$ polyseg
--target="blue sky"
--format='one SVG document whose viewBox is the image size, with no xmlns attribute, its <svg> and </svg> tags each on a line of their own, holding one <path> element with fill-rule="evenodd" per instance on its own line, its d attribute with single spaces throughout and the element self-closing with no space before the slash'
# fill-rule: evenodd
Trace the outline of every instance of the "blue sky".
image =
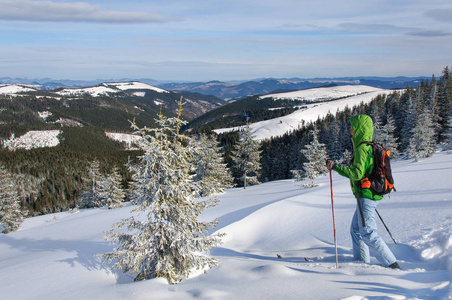
<svg viewBox="0 0 452 300">
<path fill-rule="evenodd" d="M 177 81 L 242 80 L 266 77 L 298 77 L 302 78 L 356 76 L 439 76 L 443 68 L 452 65 L 452 0 L 411 1 L 323 0 L 312 1 L 292 0 L 267 1 L 263 0 L 163 0 L 94 1 L 46 0 L 0 0 L 0 77 L 18 77 L 89 80 L 95 79 L 146 78 Z"/>
</svg>

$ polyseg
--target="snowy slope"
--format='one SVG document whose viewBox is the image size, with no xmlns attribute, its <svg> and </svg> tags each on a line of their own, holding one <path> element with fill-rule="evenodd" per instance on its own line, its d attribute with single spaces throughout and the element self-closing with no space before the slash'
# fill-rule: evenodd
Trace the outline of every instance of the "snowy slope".
<svg viewBox="0 0 452 300">
<path fill-rule="evenodd" d="M 142 138 L 140 136 L 132 134 L 106 132 L 106 136 L 113 140 L 120 142 L 124 142 L 126 144 L 127 150 L 137 150 L 136 146 L 137 142 Z"/>
<path fill-rule="evenodd" d="M 386 90 L 378 88 L 362 85 L 346 85 L 344 86 L 337 86 L 331 87 L 315 88 L 297 91 L 283 93 L 271 94 L 259 97 L 262 99 L 267 98 L 273 98 L 276 100 L 288 99 L 293 100 L 303 100 L 315 102 L 320 101 L 324 101 L 341 98 L 348 97 L 371 92 L 382 92 Z"/>
<path fill-rule="evenodd" d="M 168 91 L 158 88 L 152 86 L 144 83 L 138 82 L 123 82 L 119 83 L 103 83 L 98 86 L 84 88 L 74 89 L 64 89 L 56 93 L 63 96 L 73 96 L 78 95 L 89 94 L 94 97 L 102 95 L 114 94 L 122 91 L 131 90 L 150 90 L 155 91 L 161 93 L 168 93 Z M 137 96 L 144 96 L 143 91 L 134 93 Z"/>
<path fill-rule="evenodd" d="M 162 278 L 133 283 L 133 277 L 116 271 L 112 272 L 96 255 L 111 250 L 114 246 L 107 243 L 101 237 L 111 224 L 130 216 L 131 206 L 112 210 L 104 208 L 54 214 L 26 219 L 20 231 L 0 236 L 0 288 L 3 299 L 238 299 L 449 299 L 450 295 L 452 243 L 452 188 L 449 181 L 452 176 L 452 154 L 438 153 L 431 158 L 415 163 L 408 161 L 394 162 L 393 167 L 397 190 L 389 199 L 381 200 L 379 211 L 399 244 L 394 244 L 380 223 L 379 231 L 399 260 L 402 270 L 393 270 L 381 267 L 374 260 L 372 265 L 361 264 L 352 260 L 349 226 L 356 205 L 347 180 L 333 172 L 333 185 L 339 260 L 339 268 L 335 269 L 335 258 L 329 178 L 325 176 L 318 178 L 319 187 L 311 189 L 301 188 L 298 183 L 291 180 L 277 181 L 242 189 L 231 189 L 219 196 L 220 204 L 207 210 L 201 217 L 208 220 L 219 218 L 218 231 L 227 233 L 223 245 L 210 251 L 222 264 L 204 274 L 187 279 L 177 285 L 169 286 Z"/>
<path fill-rule="evenodd" d="M 30 92 L 39 90 L 39 86 L 27 85 L 19 85 L 13 84 L 15 85 L 0 84 L 0 94 L 13 95 L 24 92 Z"/>
<path fill-rule="evenodd" d="M 335 114 L 337 110 L 342 110 L 347 106 L 351 108 L 362 103 L 368 103 L 374 98 L 381 94 L 391 94 L 394 90 L 383 90 L 375 88 L 363 86 L 346 86 L 339 87 L 316 89 L 280 94 L 274 94 L 274 96 L 279 95 L 280 99 L 286 99 L 287 95 L 292 95 L 293 99 L 315 101 L 335 99 L 339 98 L 341 99 L 323 102 L 311 103 L 296 111 L 291 114 L 273 119 L 249 124 L 255 136 L 256 140 L 268 139 L 272 137 L 281 136 L 293 130 L 300 128 L 304 122 L 309 123 L 325 116 L 329 113 Z M 240 127 L 229 128 L 214 130 L 218 133 L 227 132 L 240 129 Z"/>
<path fill-rule="evenodd" d="M 138 90 L 132 94 L 139 96 L 145 96 L 145 90 L 150 90 L 155 91 L 161 93 L 168 93 L 168 91 L 143 83 L 139 82 L 119 82 L 117 83 L 103 83 L 97 86 L 82 88 L 68 88 L 59 91 L 55 93 L 62 96 L 76 96 L 86 94 L 88 94 L 94 97 L 104 95 L 113 94 L 124 91 L 129 91 Z M 0 84 L 0 94 L 13 95 L 24 92 L 38 91 L 41 87 L 34 85 Z"/>
<path fill-rule="evenodd" d="M 29 149 L 45 147 L 54 147 L 58 146 L 60 142 L 59 139 L 60 130 L 43 130 L 39 131 L 30 131 L 23 135 L 19 137 L 15 137 L 14 135 L 9 139 L 1 141 L 4 147 L 9 150 L 24 149 Z M 133 146 L 140 137 L 132 134 L 118 133 L 112 133 L 106 132 L 106 136 L 113 140 L 126 143 L 127 149 L 134 149 Z M 56 122 L 58 123 L 65 122 L 61 119 Z M 45 116 L 48 114 L 42 113 L 41 116 Z"/>
<path fill-rule="evenodd" d="M 62 132 L 59 130 L 43 130 L 41 131 L 30 131 L 23 135 L 19 137 L 12 136 L 10 139 L 2 141 L 4 147 L 8 149 L 8 150 L 25 149 L 39 148 L 46 147 L 54 147 L 59 145 L 59 140 L 58 135 Z"/>
</svg>

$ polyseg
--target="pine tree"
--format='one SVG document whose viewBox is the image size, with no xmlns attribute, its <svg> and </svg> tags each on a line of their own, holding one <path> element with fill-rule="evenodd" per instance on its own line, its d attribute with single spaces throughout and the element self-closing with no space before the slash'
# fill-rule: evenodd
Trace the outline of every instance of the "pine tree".
<svg viewBox="0 0 452 300">
<path fill-rule="evenodd" d="M 100 255 L 108 262 L 117 261 L 112 267 L 136 275 L 135 280 L 140 280 L 161 277 L 166 278 L 170 284 L 177 283 L 190 274 L 193 269 L 200 269 L 217 265 L 217 260 L 206 255 L 210 248 L 220 244 L 221 234 L 207 236 L 208 230 L 216 226 L 217 221 L 207 222 L 198 221 L 197 218 L 205 208 L 216 205 L 218 200 L 212 198 L 204 201 L 200 201 L 194 197 L 200 190 L 199 183 L 194 182 L 192 173 L 194 157 L 198 154 L 190 137 L 179 134 L 179 129 L 183 122 L 178 118 L 166 118 L 161 115 L 157 121 L 160 127 L 151 129 L 134 127 L 143 138 L 140 142 L 140 147 L 144 152 L 139 161 L 136 165 L 128 165 L 133 176 L 134 188 L 131 200 L 136 206 L 132 212 L 144 212 L 148 215 L 145 221 L 138 220 L 133 216 L 113 225 L 120 231 L 111 230 L 106 233 L 105 238 L 120 245 L 111 252 Z M 123 227 L 128 229 L 124 233 Z"/>
<path fill-rule="evenodd" d="M 306 187 L 316 187 L 315 180 L 319 175 L 327 173 L 328 171 L 325 165 L 325 162 L 327 158 L 327 153 L 325 144 L 318 142 L 318 130 L 314 129 L 311 133 L 312 137 L 312 141 L 301 150 L 301 152 L 307 160 L 303 165 L 304 173 L 304 177 L 312 181 L 310 184 L 306 185 Z"/>
<path fill-rule="evenodd" d="M 105 176 L 100 173 L 100 163 L 96 160 L 89 163 L 87 173 L 87 177 L 83 178 L 88 184 L 88 189 L 83 191 L 78 200 L 78 206 L 81 208 L 86 208 L 101 207 L 106 205 L 106 198 L 108 194 L 108 183 Z"/>
<path fill-rule="evenodd" d="M 351 162 L 352 156 L 352 152 L 351 152 L 347 149 L 346 149 L 338 162 L 338 164 L 341 164 L 349 166 Z"/>
<path fill-rule="evenodd" d="M 213 136 L 207 136 L 203 134 L 195 141 L 200 153 L 195 157 L 196 174 L 195 181 L 200 182 L 201 186 L 200 196 L 209 196 L 217 193 L 221 193 L 225 191 L 225 189 L 233 187 L 233 179 L 230 171 L 227 167 L 227 164 L 223 162 L 222 150 Z"/>
<path fill-rule="evenodd" d="M 416 110 L 416 106 L 412 99 L 411 91 L 407 91 L 404 93 L 408 95 L 408 99 L 405 104 L 405 105 L 399 108 L 402 112 L 400 132 L 400 140 L 401 148 L 402 152 L 406 151 L 410 143 L 413 132 L 413 129 L 416 125 L 416 121 L 418 118 L 418 114 Z"/>
<path fill-rule="evenodd" d="M 235 148 L 232 152 L 232 159 L 234 163 L 234 166 L 237 172 L 241 182 L 243 182 L 245 190 L 248 185 L 255 185 L 260 183 L 257 177 L 261 168 L 261 162 L 260 164 L 261 155 L 261 151 L 259 150 L 260 144 L 258 141 L 254 140 L 254 136 L 251 130 L 249 125 L 247 124 L 243 131 L 240 132 L 240 137 L 238 142 L 235 146 Z"/>
<path fill-rule="evenodd" d="M 13 176 L 2 166 L 0 166 L 0 221 L 3 225 L 3 233 L 7 233 L 15 231 L 19 228 L 23 221 L 24 216 L 26 216 L 26 212 L 21 210 L 20 205 L 20 200 L 18 191 L 15 184 Z"/>
<path fill-rule="evenodd" d="M 431 111 L 426 110 L 421 114 L 417 117 L 416 126 L 412 130 L 412 136 L 407 151 L 407 155 L 409 158 L 413 158 L 416 163 L 420 157 L 429 157 L 433 155 L 436 150 L 436 142 L 434 138 L 435 133 L 433 124 L 432 120 Z"/>
<path fill-rule="evenodd" d="M 125 193 L 121 186 L 122 177 L 119 172 L 119 168 L 114 168 L 110 175 L 106 179 L 104 184 L 105 188 L 104 189 L 103 198 L 105 198 L 105 202 L 109 209 L 126 206 L 123 202 L 125 197 Z"/>
<path fill-rule="evenodd" d="M 387 122 L 385 125 L 381 125 L 381 121 L 376 123 L 375 126 L 374 136 L 373 141 L 381 144 L 385 146 L 391 153 L 391 157 L 398 158 L 400 154 L 398 150 L 399 144 L 396 139 L 394 135 L 395 129 L 395 122 L 392 116 L 390 114 L 387 118 Z"/>
<path fill-rule="evenodd" d="M 451 113 L 447 118 L 447 127 L 445 131 L 445 135 L 444 150 L 452 150 L 452 111 Z"/>
</svg>

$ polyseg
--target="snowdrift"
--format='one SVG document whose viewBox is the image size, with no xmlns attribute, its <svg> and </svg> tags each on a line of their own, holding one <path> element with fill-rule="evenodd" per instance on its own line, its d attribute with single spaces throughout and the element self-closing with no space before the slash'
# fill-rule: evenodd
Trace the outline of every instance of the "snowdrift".
<svg viewBox="0 0 452 300">
<path fill-rule="evenodd" d="M 81 210 L 42 216 L 26 219 L 19 231 L 0 236 L 0 287 L 2 299 L 274 299 L 446 299 L 450 298 L 452 236 L 450 229 L 452 225 L 452 154 L 442 152 L 420 162 L 402 161 L 392 163 L 397 191 L 380 202 L 379 211 L 398 243 L 393 243 L 381 223 L 378 230 L 400 262 L 402 270 L 393 270 L 379 266 L 375 259 L 370 266 L 352 260 L 349 226 L 355 207 L 355 202 L 346 179 L 333 172 L 333 186 L 338 244 L 339 268 L 335 269 L 335 258 L 329 180 L 326 175 L 317 179 L 318 187 L 309 189 L 300 187 L 302 183 L 289 180 L 271 182 L 242 189 L 232 189 L 218 196 L 221 204 L 206 211 L 201 217 L 209 220 L 217 218 L 219 222 L 216 230 L 227 234 L 221 247 L 212 249 L 211 254 L 220 260 L 221 265 L 202 274 L 193 276 L 177 285 L 169 285 L 161 278 L 134 283 L 132 276 L 111 270 L 95 255 L 109 251 L 114 247 L 101 238 L 113 223 L 130 216 L 131 206 L 112 210 L 106 208 Z"/>
</svg>

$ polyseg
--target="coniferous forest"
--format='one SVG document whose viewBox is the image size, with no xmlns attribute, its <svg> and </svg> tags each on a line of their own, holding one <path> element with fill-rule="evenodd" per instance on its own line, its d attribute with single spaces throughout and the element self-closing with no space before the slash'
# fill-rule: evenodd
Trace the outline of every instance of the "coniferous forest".
<svg viewBox="0 0 452 300">
<path fill-rule="evenodd" d="M 431 156 L 438 146 L 445 148 L 450 147 L 451 143 L 452 109 L 452 76 L 451 71 L 447 66 L 443 71 L 442 77 L 438 80 L 433 76 L 431 80 L 423 83 L 417 88 L 408 87 L 400 92 L 395 92 L 387 96 L 378 96 L 369 103 L 350 108 L 327 116 L 281 137 L 274 138 L 262 142 L 262 168 L 260 177 L 262 181 L 268 181 L 292 178 L 291 170 L 302 169 L 305 159 L 300 150 L 311 141 L 310 132 L 317 128 L 319 141 L 326 145 L 328 156 L 339 162 L 346 151 L 350 152 L 353 150 L 349 131 L 350 127 L 348 122 L 351 117 L 358 114 L 366 114 L 372 117 L 375 126 L 374 141 L 383 129 L 392 128 L 389 134 L 396 142 L 396 147 L 392 150 L 393 158 L 397 158 L 399 152 L 400 159 L 417 159 L 417 155 Z"/>
<path fill-rule="evenodd" d="M 312 141 L 312 131 L 316 130 L 319 143 L 324 144 L 329 157 L 339 162 L 352 151 L 352 147 L 348 121 L 353 115 L 366 114 L 373 118 L 375 126 L 375 139 L 391 143 L 393 158 L 416 160 L 420 157 L 432 155 L 438 146 L 444 149 L 452 146 L 452 72 L 447 66 L 438 80 L 434 77 L 415 88 L 407 87 L 403 90 L 384 96 L 378 96 L 369 103 L 336 112 L 283 136 L 262 141 L 259 149 L 261 169 L 256 173 L 260 182 L 293 178 L 293 170 L 302 170 L 307 160 L 301 150 Z M 106 108 L 105 114 L 88 116 L 94 121 L 89 126 L 79 127 L 61 127 L 60 145 L 56 147 L 14 151 L 0 150 L 0 162 L 9 173 L 21 178 L 15 181 L 23 185 L 23 193 L 19 195 L 22 207 L 30 216 L 67 210 L 79 207 L 79 200 L 82 194 L 88 190 L 94 190 L 92 163 L 97 161 L 102 183 L 115 169 L 120 175 L 120 187 L 126 191 L 131 184 L 132 175 L 126 166 L 127 162 L 136 162 L 142 151 L 126 151 L 123 144 L 108 139 L 104 133 L 105 129 L 123 130 L 124 124 L 119 128 L 110 128 L 119 123 L 114 120 L 114 105 Z M 31 119 L 39 120 L 34 112 L 45 109 L 50 103 L 28 101 L 22 102 L 22 107 L 4 98 L 0 113 L 4 113 L 9 107 L 15 110 L 10 117 L 10 125 L 1 127 L 0 137 L 7 138 L 13 133 L 18 136 L 26 132 Z M 224 159 L 231 171 L 233 177 L 239 176 L 234 167 L 233 157 L 234 148 L 240 137 L 239 131 L 217 135 L 217 140 L 224 154 Z M 143 122 L 157 116 L 135 107 L 140 113 L 137 121 L 140 126 L 146 126 Z M 254 116 L 259 120 L 266 119 L 261 109 L 248 112 L 244 111 L 252 124 Z M 55 126 L 42 122 L 34 122 L 33 129 L 55 129 Z M 51 117 L 56 119 L 66 116 L 64 102 L 60 102 L 60 113 Z M 79 112 L 86 115 L 89 111 L 80 108 Z M 231 119 L 224 119 L 225 124 L 233 124 Z M 202 128 L 202 132 L 209 132 L 211 128 Z M 96 105 L 97 100 L 85 100 Z M 285 114 L 293 108 L 287 106 Z M 125 105 L 118 101 L 116 105 Z M 196 132 L 195 126 L 190 132 Z M 236 177 L 236 183 L 241 184 Z"/>
</svg>

